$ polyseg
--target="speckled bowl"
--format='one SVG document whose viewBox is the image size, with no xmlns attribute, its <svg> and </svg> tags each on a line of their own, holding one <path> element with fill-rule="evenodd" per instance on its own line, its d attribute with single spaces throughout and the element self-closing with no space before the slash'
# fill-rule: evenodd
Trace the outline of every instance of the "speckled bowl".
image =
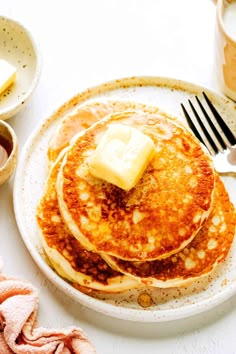
<svg viewBox="0 0 236 354">
<path fill-rule="evenodd" d="M 0 120 L 0 144 L 7 148 L 8 152 L 8 158 L 4 164 L 0 166 L 0 185 L 1 185 L 9 179 L 13 173 L 15 169 L 17 163 L 18 149 L 18 140 L 16 135 L 13 129 L 9 124 L 2 120 Z"/>
<path fill-rule="evenodd" d="M 17 77 L 15 83 L 12 85 L 0 95 L 0 119 L 4 120 L 9 118 L 18 112 L 26 103 L 30 97 L 39 79 L 41 66 L 41 60 L 38 48 L 29 31 L 21 24 L 17 21 L 4 16 L 0 16 L 0 59 L 4 59 L 17 68 Z"/>
</svg>

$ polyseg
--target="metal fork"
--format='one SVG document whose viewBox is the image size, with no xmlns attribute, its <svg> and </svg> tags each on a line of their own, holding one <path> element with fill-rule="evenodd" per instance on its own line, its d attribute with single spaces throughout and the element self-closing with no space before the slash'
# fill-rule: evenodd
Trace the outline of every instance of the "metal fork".
<svg viewBox="0 0 236 354">
<path fill-rule="evenodd" d="M 206 147 L 213 158 L 214 166 L 219 173 L 236 173 L 236 137 L 207 96 L 205 92 L 203 92 L 204 101 L 204 105 L 196 95 L 196 106 L 194 106 L 190 99 L 188 100 L 191 110 L 192 119 L 190 115 L 183 104 L 181 103 L 182 108 L 188 124 L 194 134 Z M 207 108 L 204 107 L 205 104 Z"/>
</svg>

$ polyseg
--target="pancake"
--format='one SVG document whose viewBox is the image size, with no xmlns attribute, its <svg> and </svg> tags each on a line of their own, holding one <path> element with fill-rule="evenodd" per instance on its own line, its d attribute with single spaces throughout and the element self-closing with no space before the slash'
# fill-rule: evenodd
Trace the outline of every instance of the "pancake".
<svg viewBox="0 0 236 354">
<path fill-rule="evenodd" d="M 159 261 L 147 262 L 142 263 L 138 262 L 128 262 L 112 257 L 105 257 L 115 269 L 132 276 L 143 284 L 162 288 L 186 286 L 193 281 L 202 277 L 208 274 L 220 263 L 224 261 L 231 247 L 235 233 L 235 226 L 236 220 L 234 207 L 230 201 L 228 195 L 222 182 L 217 176 L 214 192 L 213 208 L 209 217 L 199 232 L 190 244 L 181 251 L 173 256 Z"/>
<path fill-rule="evenodd" d="M 145 112 L 153 113 L 157 113 L 160 111 L 159 108 L 135 102 L 123 101 L 103 100 L 105 101 L 94 101 L 87 103 L 83 104 L 76 108 L 70 113 L 65 116 L 62 121 L 57 130 L 53 134 L 49 142 L 48 151 L 48 158 L 50 163 L 55 161 L 61 150 L 68 146 L 73 136 L 94 124 L 94 123 L 112 113 L 123 112 L 129 110 L 139 110 Z M 164 111 L 162 114 L 165 115 Z"/>
<path fill-rule="evenodd" d="M 118 114 L 112 114 L 75 136 L 64 157 L 57 180 L 57 190 L 60 211 L 69 230 L 87 250 L 93 251 L 101 254 L 106 254 L 130 261 L 147 261 L 166 258 L 184 248 L 195 236 L 210 213 L 215 174 L 210 157 L 202 148 L 194 136 L 175 121 L 160 113 L 154 114 L 135 111 L 126 112 Z M 89 161 L 99 142 L 109 125 L 114 123 L 125 124 L 134 127 L 150 137 L 155 145 L 155 154 L 142 177 L 134 188 L 127 192 L 90 174 L 88 169 Z"/>
<path fill-rule="evenodd" d="M 80 286 L 104 292 L 110 292 L 114 293 L 123 291 L 139 286 L 138 282 L 133 279 L 118 272 L 109 267 L 106 262 L 102 259 L 100 255 L 85 250 L 79 242 L 71 234 L 64 223 L 59 210 L 55 185 L 58 171 L 62 158 L 60 155 L 51 169 L 46 185 L 45 192 L 38 207 L 36 216 L 40 229 L 40 233 L 43 247 L 52 265 L 59 275 L 73 283 Z"/>
</svg>

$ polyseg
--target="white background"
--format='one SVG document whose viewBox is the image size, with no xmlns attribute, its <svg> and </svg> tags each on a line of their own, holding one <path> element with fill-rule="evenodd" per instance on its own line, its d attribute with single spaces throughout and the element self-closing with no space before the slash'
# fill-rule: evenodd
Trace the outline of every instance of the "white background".
<svg viewBox="0 0 236 354">
<path fill-rule="evenodd" d="M 45 1 L 19 0 L 1 1 L 0 10 L 2 14 L 10 16 L 24 23 L 32 32 L 40 47 L 43 64 L 41 78 L 32 98 L 24 110 L 8 121 L 14 127 L 19 138 L 20 150 L 33 129 L 55 109 L 69 98 L 80 91 L 103 82 L 128 76 L 141 75 L 166 76 L 189 81 L 218 90 L 214 67 L 214 44 L 215 4 L 210 0 L 115 0 L 49 0 Z M 83 328 L 95 345 L 99 354 L 141 354 L 145 353 L 204 354 L 236 353 L 236 296 L 223 304 L 206 313 L 181 320 L 162 323 L 137 323 L 113 319 L 84 308 L 68 299 L 41 274 L 22 242 L 13 214 L 12 195 L 13 178 L 0 188 L 0 253 L 4 261 L 4 272 L 10 275 L 21 277 L 31 282 L 40 289 L 39 325 L 54 327 L 65 327 L 71 325 L 77 325 Z"/>
</svg>

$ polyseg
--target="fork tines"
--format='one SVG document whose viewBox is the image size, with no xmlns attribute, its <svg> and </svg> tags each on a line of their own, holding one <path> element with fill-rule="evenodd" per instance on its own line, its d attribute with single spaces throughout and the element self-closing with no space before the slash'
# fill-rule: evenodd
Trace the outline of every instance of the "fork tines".
<svg viewBox="0 0 236 354">
<path fill-rule="evenodd" d="M 204 99 L 209 111 L 210 115 L 207 112 L 202 103 L 197 96 L 195 96 L 197 104 L 196 109 L 193 104 L 189 99 L 190 106 L 193 113 L 194 119 L 192 119 L 183 104 L 181 104 L 182 108 L 188 124 L 190 128 L 198 139 L 206 146 L 211 153 L 216 154 L 221 151 L 222 152 L 228 148 L 230 148 L 236 144 L 236 139 L 235 135 L 220 115 L 210 100 L 207 96 L 205 92 L 203 92 Z M 211 119 L 210 114 L 212 117 Z"/>
</svg>

